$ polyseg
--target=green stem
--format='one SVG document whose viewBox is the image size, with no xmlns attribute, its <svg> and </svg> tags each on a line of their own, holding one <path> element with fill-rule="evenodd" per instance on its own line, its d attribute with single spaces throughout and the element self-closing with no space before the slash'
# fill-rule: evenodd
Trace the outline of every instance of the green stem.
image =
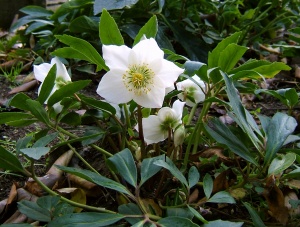
<svg viewBox="0 0 300 227">
<path fill-rule="evenodd" d="M 98 212 L 110 213 L 115 214 L 116 212 L 109 210 L 106 209 L 101 207 L 95 207 L 78 203 L 61 196 L 57 193 L 53 191 L 49 188 L 42 182 L 40 181 L 36 175 L 32 171 L 32 177 L 42 188 L 43 189 L 49 194 L 55 196 L 59 196 L 61 200 L 66 202 L 73 206 L 81 208 L 86 210 Z"/>
<path fill-rule="evenodd" d="M 96 146 L 98 145 L 90 144 L 89 146 L 93 147 L 95 149 L 105 155 L 110 157 L 114 155 L 109 152 L 100 147 Z M 72 138 L 77 138 L 75 139 L 79 138 L 79 137 L 62 128 L 58 126 L 56 129 L 60 132 L 71 137 Z"/>
<path fill-rule="evenodd" d="M 147 157 L 145 146 L 144 136 L 143 132 L 142 117 L 142 110 L 140 105 L 138 105 L 138 111 L 137 109 L 138 117 L 138 122 L 139 136 L 141 143 L 141 158 L 142 160 Z"/>
</svg>

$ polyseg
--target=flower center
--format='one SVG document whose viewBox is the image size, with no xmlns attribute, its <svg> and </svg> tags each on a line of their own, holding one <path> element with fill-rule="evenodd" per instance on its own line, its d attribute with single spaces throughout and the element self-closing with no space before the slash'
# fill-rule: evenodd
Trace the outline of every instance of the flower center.
<svg viewBox="0 0 300 227">
<path fill-rule="evenodd" d="M 57 76 L 55 80 L 55 84 L 56 84 L 58 88 L 60 88 L 66 85 L 67 84 L 69 83 L 63 79 L 65 78 L 58 76 Z"/>
<path fill-rule="evenodd" d="M 147 93 L 152 90 L 151 89 L 153 85 L 154 72 L 149 68 L 147 64 L 142 64 L 144 65 L 135 65 L 129 66 L 129 69 L 124 73 L 122 78 L 124 83 L 126 87 L 129 91 L 133 91 L 136 95 L 140 95 L 143 93 Z"/>
</svg>

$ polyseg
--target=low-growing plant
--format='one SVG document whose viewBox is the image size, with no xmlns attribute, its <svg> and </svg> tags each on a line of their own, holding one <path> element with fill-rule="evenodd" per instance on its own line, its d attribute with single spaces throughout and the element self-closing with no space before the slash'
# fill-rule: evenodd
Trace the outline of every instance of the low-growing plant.
<svg viewBox="0 0 300 227">
<path fill-rule="evenodd" d="M 248 49 L 238 44 L 242 33 L 238 32 L 222 40 L 208 55 L 207 63 L 192 61 L 167 49 L 163 52 L 158 46 L 155 38 L 158 33 L 158 22 L 155 15 L 139 30 L 133 41 L 132 48 L 126 46 L 117 24 L 107 10 L 103 8 L 99 23 L 103 57 L 88 41 L 68 35 L 57 35 L 55 38 L 68 46 L 56 50 L 52 53 L 55 57 L 51 61 L 34 67 L 35 77 L 41 82 L 38 99 L 34 100 L 22 93 L 15 95 L 7 104 L 21 110 L 18 112 L 0 113 L 0 123 L 20 128 L 38 122 L 45 128 L 35 134 L 19 139 L 16 148 L 17 152 L 30 160 L 32 168 L 25 168 L 14 154 L 0 146 L 0 163 L 2 168 L 21 173 L 33 179 L 49 196 L 39 198 L 36 202 L 22 201 L 18 203 L 19 210 L 30 218 L 52 226 L 78 225 L 106 226 L 122 221 L 134 226 L 242 226 L 245 221 L 228 221 L 206 215 L 217 204 L 233 204 L 238 203 L 248 211 L 254 225 L 264 226 L 264 216 L 257 211 L 257 203 L 264 204 L 278 222 L 286 225 L 289 217 L 288 209 L 285 205 L 282 187 L 289 187 L 294 178 L 298 178 L 299 174 L 297 149 L 283 147 L 298 140 L 298 136 L 292 135 L 297 125 L 296 120 L 287 114 L 279 112 L 271 117 L 260 115 L 257 120 L 243 105 L 237 87 L 247 87 L 247 80 L 252 81 L 273 77 L 282 70 L 291 70 L 285 63 L 251 59 L 241 65 L 240 60 Z M 87 204 L 74 198 L 68 199 L 44 183 L 35 173 L 34 163 L 43 157 L 55 155 L 64 146 L 69 147 L 67 153 L 78 157 L 84 167 L 61 165 L 54 166 L 59 170 L 84 179 L 97 185 L 117 192 L 118 208 L 114 210 Z M 83 60 L 96 66 L 96 71 L 106 71 L 95 92 L 100 98 L 95 98 L 84 95 L 80 91 L 89 85 L 90 80 L 72 81 L 64 64 L 60 61 L 59 57 Z M 83 147 L 88 146 L 101 153 L 111 175 L 105 176 L 94 168 L 78 151 L 78 142 Z M 234 123 L 230 125 L 223 123 L 219 118 L 211 116 L 209 112 L 213 103 L 224 107 Z M 218 157 L 202 163 L 204 152 L 210 152 Z M 68 126 L 81 128 L 85 132 L 79 136 Z M 74 212 L 74 207 L 81 209 Z"/>
</svg>

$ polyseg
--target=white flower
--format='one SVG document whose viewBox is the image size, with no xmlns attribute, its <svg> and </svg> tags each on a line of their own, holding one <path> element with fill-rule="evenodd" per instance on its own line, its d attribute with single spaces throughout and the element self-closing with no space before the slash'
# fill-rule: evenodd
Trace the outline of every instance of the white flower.
<svg viewBox="0 0 300 227">
<path fill-rule="evenodd" d="M 46 104 L 47 102 L 49 97 L 57 90 L 62 86 L 71 81 L 71 79 L 64 64 L 59 60 L 60 59 L 56 57 L 52 59 L 50 65 L 49 63 L 45 63 L 38 65 L 39 66 L 34 65 L 34 74 L 36 79 L 41 82 L 41 84 L 38 90 L 38 94 L 40 94 L 40 91 L 44 81 L 50 70 L 55 63 L 57 68 L 56 73 L 56 77 L 54 86 L 49 96 L 45 102 Z M 56 112 L 60 112 L 62 110 L 62 106 L 58 103 L 52 105 Z"/>
<path fill-rule="evenodd" d="M 142 120 L 144 137 L 146 143 L 149 144 L 156 143 L 164 140 L 168 137 L 168 133 L 170 129 L 174 130 L 176 127 L 182 123 L 182 113 L 185 102 L 182 102 L 178 100 L 176 100 L 173 104 L 172 108 L 166 107 L 161 108 L 158 112 L 157 115 L 151 115 L 147 118 L 143 118 Z M 138 126 L 136 126 L 135 129 L 138 130 Z"/>
<path fill-rule="evenodd" d="M 173 63 L 164 59 L 164 53 L 158 46 L 156 42 L 153 38 L 148 39 L 143 39 L 131 49 L 126 46 L 104 45 L 103 48 L 103 57 L 110 71 L 105 74 L 99 84 L 97 89 L 97 93 L 108 101 L 117 104 L 126 103 L 133 100 L 138 104 L 144 107 L 153 108 L 159 108 L 162 106 L 165 95 L 170 89 L 174 90 L 174 83 L 182 72 L 183 74 L 183 69 L 180 68 Z"/>
<path fill-rule="evenodd" d="M 196 75 L 195 75 L 191 78 L 194 80 L 199 84 L 196 84 L 193 80 L 187 79 L 181 82 L 179 82 L 176 84 L 177 88 L 177 90 L 182 91 L 181 93 L 177 95 L 180 100 L 186 101 L 186 104 L 191 107 L 205 100 L 205 95 L 202 90 L 202 89 L 205 90 L 205 83 Z M 189 97 L 191 97 L 195 100 L 190 100 Z M 201 85 L 201 89 L 200 87 Z"/>
</svg>

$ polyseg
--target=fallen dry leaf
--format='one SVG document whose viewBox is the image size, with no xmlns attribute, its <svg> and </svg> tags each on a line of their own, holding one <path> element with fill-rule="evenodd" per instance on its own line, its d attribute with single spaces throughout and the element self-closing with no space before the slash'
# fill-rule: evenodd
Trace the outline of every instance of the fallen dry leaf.
<svg viewBox="0 0 300 227">
<path fill-rule="evenodd" d="M 35 80 L 31 81 L 30 81 L 19 86 L 14 88 L 9 92 L 8 91 L 8 95 L 16 94 L 17 93 L 31 90 L 37 85 L 37 81 Z"/>
<path fill-rule="evenodd" d="M 83 189 L 77 188 L 60 188 L 62 189 L 57 189 L 55 190 L 59 192 L 59 194 L 65 197 L 69 197 L 72 201 L 82 204 L 86 204 L 87 199 L 86 198 L 86 194 Z M 83 208 L 75 207 L 75 212 L 79 213 L 80 212 L 84 209 Z"/>
<path fill-rule="evenodd" d="M 191 203 L 194 203 L 198 198 L 199 194 L 199 190 L 196 188 L 195 188 L 192 193 L 191 193 L 189 197 L 189 201 L 187 202 Z"/>
<path fill-rule="evenodd" d="M 231 169 L 227 169 L 221 173 L 214 179 L 213 186 L 213 193 L 214 193 L 228 189 L 236 180 L 236 176 L 232 171 Z"/>
<path fill-rule="evenodd" d="M 292 208 L 291 203 L 290 205 L 290 200 L 293 200 L 298 201 L 299 199 L 296 193 L 294 192 L 296 191 L 289 190 L 288 191 L 284 193 L 285 205 L 288 209 L 289 214 L 291 217 L 298 216 L 300 215 L 300 209 L 299 205 L 297 208 Z"/>
<path fill-rule="evenodd" d="M 288 209 L 285 205 L 285 199 L 283 193 L 276 184 L 275 176 L 271 175 L 267 180 L 265 189 L 264 189 L 263 193 L 262 193 L 267 202 L 269 210 L 269 214 L 273 217 L 279 222 L 284 225 L 286 225 L 288 221 L 289 215 Z"/>
</svg>

